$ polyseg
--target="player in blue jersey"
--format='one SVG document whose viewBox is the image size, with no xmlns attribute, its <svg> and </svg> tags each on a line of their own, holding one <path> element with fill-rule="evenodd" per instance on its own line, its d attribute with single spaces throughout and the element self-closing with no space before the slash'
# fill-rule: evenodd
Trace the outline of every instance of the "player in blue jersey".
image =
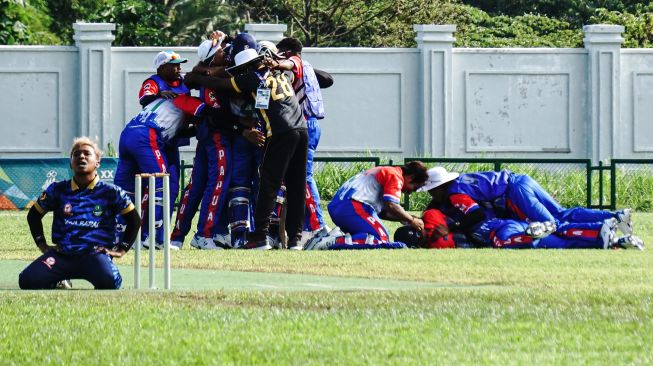
<svg viewBox="0 0 653 366">
<path fill-rule="evenodd" d="M 568 240 L 578 240 L 593 241 L 602 247 L 611 247 L 619 241 L 622 247 L 643 247 L 641 240 L 632 235 L 631 213 L 629 209 L 614 212 L 576 207 L 566 210 L 529 176 L 516 174 L 508 171 L 459 174 L 447 171 L 441 167 L 429 169 L 429 180 L 419 191 L 427 191 L 431 194 L 432 200 L 427 208 L 440 210 L 455 223 L 454 231 L 463 232 L 470 238 L 499 247 L 515 243 L 517 236 L 525 234 L 536 238 L 555 233 L 556 237 L 546 240 L 551 242 L 558 237 Z M 581 244 L 567 243 L 550 243 L 542 246 L 557 247 L 585 247 Z M 617 238 L 614 228 L 618 228 L 626 235 L 622 238 Z"/>
<path fill-rule="evenodd" d="M 260 132 L 236 123 L 232 126 L 214 124 L 208 117 L 206 123 L 200 123 L 198 127 L 196 152 L 190 182 L 182 194 L 174 230 L 171 235 L 171 241 L 179 247 L 189 231 L 193 217 L 201 203 L 199 219 L 197 225 L 197 231 L 190 245 L 199 249 L 226 249 L 231 247 L 227 222 L 227 196 L 233 169 L 233 143 L 236 138 L 242 139 L 246 145 L 263 144 L 264 138 Z M 210 73 L 211 68 L 218 69 L 227 65 L 223 48 L 227 46 L 226 37 L 222 32 L 216 31 L 211 35 L 211 39 L 203 41 L 198 48 L 200 63 L 194 70 L 203 69 Z M 230 111 L 230 99 L 227 93 L 200 86 L 200 99 L 211 107 Z M 235 121 L 235 116 L 231 115 L 229 119 Z"/>
<path fill-rule="evenodd" d="M 489 247 L 501 249 L 598 249 L 629 248 L 644 249 L 644 243 L 638 238 L 632 235 L 627 235 L 616 238 L 616 219 L 612 218 L 603 222 L 571 223 L 564 223 L 552 230 L 543 223 L 517 220 L 493 218 L 483 221 L 468 232 L 471 238 L 458 231 L 458 223 L 446 216 L 440 211 L 436 209 L 427 209 L 423 214 L 424 226 L 425 230 L 421 233 L 408 226 L 401 227 L 396 230 L 394 236 L 395 241 L 403 242 L 412 247 L 432 249 L 438 249 L 467 247 Z"/>
<path fill-rule="evenodd" d="M 112 258 L 121 257 L 129 250 L 135 240 L 140 223 L 140 218 L 126 193 L 117 186 L 100 181 L 96 171 L 100 163 L 101 153 L 96 144 L 86 137 L 76 138 L 71 149 L 70 165 L 73 172 L 73 179 L 53 183 L 45 190 L 29 211 L 27 219 L 33 239 L 43 254 L 23 270 L 19 276 L 19 285 L 21 289 L 53 289 L 61 280 L 74 279 L 83 279 L 89 281 L 97 289 L 119 289 L 123 280 Z M 52 240 L 53 245 L 48 244 L 44 234 L 42 218 L 49 211 L 53 211 Z M 127 224 L 122 243 L 115 245 L 116 215 L 121 215 Z"/>
<path fill-rule="evenodd" d="M 260 120 L 265 126 L 267 136 L 263 160 L 259 168 L 260 180 L 254 217 L 255 229 L 248 237 L 248 243 L 241 248 L 265 250 L 273 248 L 268 238 L 270 221 L 278 193 L 283 181 L 287 188 L 287 196 L 288 208 L 286 218 L 286 229 L 288 233 L 288 249 L 303 249 L 299 242 L 304 215 L 306 163 L 308 144 L 308 136 L 302 112 L 287 75 L 275 70 L 270 70 L 268 60 L 262 62 L 255 49 L 248 48 L 236 54 L 234 59 L 240 71 L 233 71 L 237 75 L 229 79 L 216 78 L 193 73 L 187 75 L 186 80 L 192 84 L 198 84 L 217 90 L 224 90 L 232 94 L 241 94 L 253 101 Z"/>
</svg>

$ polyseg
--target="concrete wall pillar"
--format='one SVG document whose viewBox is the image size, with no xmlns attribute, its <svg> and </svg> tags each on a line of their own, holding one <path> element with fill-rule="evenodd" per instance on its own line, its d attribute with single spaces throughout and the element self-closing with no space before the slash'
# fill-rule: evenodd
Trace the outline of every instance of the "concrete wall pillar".
<svg viewBox="0 0 653 366">
<path fill-rule="evenodd" d="M 456 30 L 456 25 L 413 25 L 416 35 L 417 46 L 420 52 L 420 82 L 421 99 L 420 108 L 421 142 L 420 151 L 427 155 L 435 157 L 445 157 L 453 150 L 447 144 L 451 143 L 451 139 L 446 139 L 449 135 L 453 118 L 452 87 L 452 50 L 455 39 L 453 34 Z"/>
<path fill-rule="evenodd" d="M 625 27 L 618 25 L 600 25 L 588 25 L 583 27 L 585 48 L 588 52 L 588 110 L 587 117 L 588 130 L 587 146 L 588 156 L 594 163 L 603 160 L 617 157 L 619 136 L 620 112 L 620 72 L 621 66 L 620 53 L 623 40 L 622 35 Z"/>
<path fill-rule="evenodd" d="M 244 28 L 245 32 L 249 33 L 255 37 L 257 41 L 261 41 L 265 40 L 270 41 L 276 44 L 279 41 L 284 38 L 284 34 L 288 27 L 284 24 L 246 24 Z"/>
<path fill-rule="evenodd" d="M 80 125 L 78 133 L 98 140 L 101 147 L 105 146 L 105 135 L 110 119 L 110 99 L 111 43 L 115 38 L 112 32 L 115 30 L 115 24 L 107 23 L 73 23 L 75 45 L 79 50 L 79 62 L 78 66 L 79 74 L 79 117 Z"/>
</svg>

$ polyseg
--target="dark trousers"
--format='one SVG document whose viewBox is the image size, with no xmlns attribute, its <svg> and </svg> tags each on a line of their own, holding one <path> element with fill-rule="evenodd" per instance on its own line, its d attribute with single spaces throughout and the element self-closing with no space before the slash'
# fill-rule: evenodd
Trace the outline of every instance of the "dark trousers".
<svg viewBox="0 0 653 366">
<path fill-rule="evenodd" d="M 116 289 L 120 288 L 122 282 L 122 278 L 116 266 L 108 255 L 103 253 L 92 252 L 75 255 L 68 255 L 50 250 L 42 255 L 24 269 L 19 276 L 19 285 L 21 289 L 53 289 L 59 281 L 66 279 L 83 279 L 88 281 L 97 289 Z"/>
<path fill-rule="evenodd" d="M 304 216 L 306 173 L 306 166 L 308 146 L 308 134 L 306 129 L 296 129 L 279 134 L 272 135 L 267 142 L 261 165 L 259 166 L 260 184 L 254 216 L 255 230 L 248 238 L 253 241 L 259 241 L 264 240 L 269 230 L 269 223 L 275 204 L 278 191 L 284 181 L 286 188 L 287 209 L 286 214 L 286 230 L 289 243 L 297 242 L 301 234 Z"/>
</svg>

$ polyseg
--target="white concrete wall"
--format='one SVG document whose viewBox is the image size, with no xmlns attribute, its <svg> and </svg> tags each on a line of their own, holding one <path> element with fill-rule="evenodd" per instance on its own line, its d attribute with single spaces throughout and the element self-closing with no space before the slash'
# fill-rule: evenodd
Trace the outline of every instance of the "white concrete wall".
<svg viewBox="0 0 653 366">
<path fill-rule="evenodd" d="M 653 51 L 621 49 L 621 26 L 585 26 L 585 49 L 454 49 L 455 26 L 415 26 L 418 49 L 392 48 L 306 48 L 303 54 L 313 65 L 334 74 L 335 85 L 323 91 L 327 116 L 322 122 L 323 133 L 319 149 L 319 155 L 377 155 L 384 156 L 590 158 L 597 160 L 612 158 L 653 158 L 653 124 L 648 121 L 653 112 Z M 142 81 L 155 72 L 152 60 L 160 47 L 111 47 L 113 24 L 75 24 L 76 47 L 0 46 L 0 83 L 4 90 L 0 105 L 0 157 L 58 157 L 65 155 L 74 136 L 88 134 L 99 139 L 105 149 L 110 142 L 116 147 L 123 124 L 139 111 L 137 94 Z M 283 27 L 259 30 L 255 24 L 247 29 L 261 38 L 280 39 Z M 191 61 L 182 68 L 188 71 L 197 61 L 194 47 L 173 48 Z M 193 147 L 184 148 L 185 158 L 191 158 Z"/>
</svg>

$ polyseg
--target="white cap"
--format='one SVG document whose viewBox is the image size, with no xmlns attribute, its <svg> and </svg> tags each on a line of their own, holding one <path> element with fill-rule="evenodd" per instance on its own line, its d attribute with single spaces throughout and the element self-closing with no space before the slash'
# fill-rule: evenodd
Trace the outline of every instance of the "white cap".
<svg viewBox="0 0 653 366">
<path fill-rule="evenodd" d="M 221 43 L 219 39 L 213 39 L 209 40 L 204 40 L 198 47 L 197 53 L 200 61 L 203 62 L 211 58 L 221 46 Z"/>
<path fill-rule="evenodd" d="M 257 51 L 255 49 L 247 48 L 249 49 L 245 49 L 237 54 L 236 55 L 234 59 L 236 67 L 237 66 L 238 66 L 248 62 L 257 57 L 258 55 Z"/>
<path fill-rule="evenodd" d="M 435 167 L 427 170 L 428 177 L 426 182 L 424 186 L 421 187 L 416 191 L 421 192 L 428 191 L 441 185 L 451 181 L 457 178 L 460 174 L 456 172 L 447 172 L 446 168 L 440 167 Z"/>
<path fill-rule="evenodd" d="M 188 61 L 186 58 L 182 58 L 179 54 L 173 51 L 161 51 L 155 56 L 154 60 L 154 64 L 157 69 L 164 64 L 173 63 L 173 64 L 184 63 Z"/>
</svg>

